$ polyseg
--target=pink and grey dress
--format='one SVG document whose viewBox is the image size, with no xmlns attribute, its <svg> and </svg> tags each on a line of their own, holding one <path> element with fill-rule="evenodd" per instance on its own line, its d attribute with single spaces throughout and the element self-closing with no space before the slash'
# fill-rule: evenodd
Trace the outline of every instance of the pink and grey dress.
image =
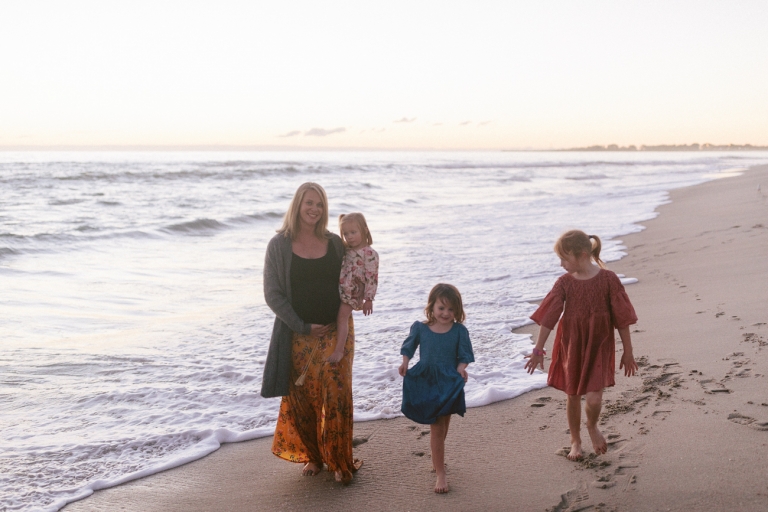
<svg viewBox="0 0 768 512">
<path fill-rule="evenodd" d="M 339 289 L 341 301 L 352 306 L 353 310 L 361 310 L 365 300 L 373 301 L 377 289 L 378 279 L 379 256 L 377 252 L 368 246 L 358 249 L 347 249 L 343 260 L 340 274 Z"/>
</svg>

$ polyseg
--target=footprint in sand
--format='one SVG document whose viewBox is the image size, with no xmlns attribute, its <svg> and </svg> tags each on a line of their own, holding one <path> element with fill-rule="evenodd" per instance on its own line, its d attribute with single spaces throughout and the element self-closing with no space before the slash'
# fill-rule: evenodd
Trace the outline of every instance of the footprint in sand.
<svg viewBox="0 0 768 512">
<path fill-rule="evenodd" d="M 749 342 L 754 343 L 761 347 L 768 345 L 768 341 L 765 340 L 765 338 L 755 333 L 745 333 L 741 336 L 743 336 L 743 342 Z"/>
<path fill-rule="evenodd" d="M 759 422 L 754 418 L 736 412 L 729 414 L 728 419 L 733 422 L 739 424 L 748 426 L 756 430 L 764 431 L 768 431 L 768 421 L 764 422 Z"/>
<path fill-rule="evenodd" d="M 637 482 L 636 472 L 640 465 L 644 450 L 643 445 L 629 443 L 616 450 L 611 449 L 606 456 L 596 457 L 592 453 L 581 461 L 581 465 L 588 470 L 592 470 L 594 480 L 589 484 L 581 482 L 574 488 L 561 495 L 561 501 L 554 507 L 547 510 L 553 512 L 571 512 L 589 510 L 613 510 L 605 504 L 607 496 L 600 491 L 616 487 L 622 491 L 631 490 Z M 562 450 L 566 452 L 570 449 L 566 447 Z M 590 493 L 590 487 L 595 490 Z"/>
<path fill-rule="evenodd" d="M 567 512 L 581 510 L 585 510 L 594 506 L 594 504 L 587 503 L 590 497 L 586 483 L 582 482 L 576 488 L 572 489 L 561 495 L 561 501 L 556 506 L 549 510 L 552 512 Z"/>
<path fill-rule="evenodd" d="M 713 379 L 703 379 L 698 381 L 706 393 L 711 394 L 728 394 L 732 392 L 730 389 L 724 387 L 721 383 L 717 382 Z"/>
</svg>

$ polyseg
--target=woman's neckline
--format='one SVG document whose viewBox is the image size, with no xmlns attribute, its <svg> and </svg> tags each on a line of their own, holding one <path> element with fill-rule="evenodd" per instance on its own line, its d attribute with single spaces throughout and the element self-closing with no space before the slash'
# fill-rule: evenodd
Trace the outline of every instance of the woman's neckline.
<svg viewBox="0 0 768 512">
<path fill-rule="evenodd" d="M 600 268 L 599 267 L 597 273 L 593 276 L 585 279 L 581 279 L 576 277 L 572 274 L 571 273 L 567 273 L 570 277 L 577 281 L 584 282 L 589 281 L 597 277 L 604 269 Z"/>
<path fill-rule="evenodd" d="M 326 247 L 326 253 L 319 257 L 315 258 L 309 258 L 303 257 L 299 255 L 294 252 L 292 252 L 293 256 L 294 256 L 300 259 L 305 260 L 311 261 L 318 260 L 325 258 L 328 254 L 329 251 L 328 251 Z"/>
</svg>

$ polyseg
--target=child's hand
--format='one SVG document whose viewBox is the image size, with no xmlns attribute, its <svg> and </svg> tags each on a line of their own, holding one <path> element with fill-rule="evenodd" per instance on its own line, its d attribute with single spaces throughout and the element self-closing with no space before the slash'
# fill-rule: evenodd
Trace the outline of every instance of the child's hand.
<svg viewBox="0 0 768 512">
<path fill-rule="evenodd" d="M 400 376 L 405 377 L 408 367 L 408 361 L 403 361 L 398 370 Z"/>
<path fill-rule="evenodd" d="M 633 353 L 630 349 L 629 351 L 625 350 L 621 357 L 620 364 L 620 369 L 624 369 L 625 376 L 629 377 L 634 376 L 638 368 L 638 367 L 633 356 Z"/>
<path fill-rule="evenodd" d="M 341 351 L 336 350 L 327 358 L 327 362 L 332 364 L 336 363 L 340 361 L 344 355 L 344 353 L 343 346 Z"/>
<path fill-rule="evenodd" d="M 537 366 L 541 366 L 542 372 L 544 369 L 544 355 L 537 355 L 532 354 L 524 356 L 528 360 L 525 365 L 525 369 L 529 374 L 533 374 Z"/>
<path fill-rule="evenodd" d="M 362 309 L 363 314 L 366 316 L 371 314 L 373 309 L 373 301 L 369 300 L 366 299 L 363 304 Z"/>
<path fill-rule="evenodd" d="M 466 367 L 459 366 L 457 369 L 458 373 L 461 375 L 465 382 L 465 384 L 468 380 L 468 374 L 465 368 Z"/>
</svg>

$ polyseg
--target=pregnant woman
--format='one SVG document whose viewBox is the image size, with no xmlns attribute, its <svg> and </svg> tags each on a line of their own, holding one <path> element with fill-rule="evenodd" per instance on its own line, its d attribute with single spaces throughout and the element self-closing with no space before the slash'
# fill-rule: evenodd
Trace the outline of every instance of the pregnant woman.
<svg viewBox="0 0 768 512">
<path fill-rule="evenodd" d="M 268 244 L 264 269 L 264 290 L 266 302 L 276 316 L 264 370 L 261 394 L 265 397 L 282 397 L 272 449 L 275 455 L 291 462 L 304 463 L 303 474 L 310 477 L 319 474 L 325 463 L 338 482 L 349 483 L 360 464 L 352 458 L 353 409 L 352 404 L 352 366 L 354 351 L 354 327 L 351 315 L 348 324 L 349 330 L 342 359 L 335 364 L 326 361 L 335 349 L 337 333 L 335 322 L 340 304 L 339 279 L 344 249 L 340 237 L 327 231 L 328 209 L 326 193 L 319 184 L 307 182 L 297 189 L 280 229 Z"/>
</svg>

